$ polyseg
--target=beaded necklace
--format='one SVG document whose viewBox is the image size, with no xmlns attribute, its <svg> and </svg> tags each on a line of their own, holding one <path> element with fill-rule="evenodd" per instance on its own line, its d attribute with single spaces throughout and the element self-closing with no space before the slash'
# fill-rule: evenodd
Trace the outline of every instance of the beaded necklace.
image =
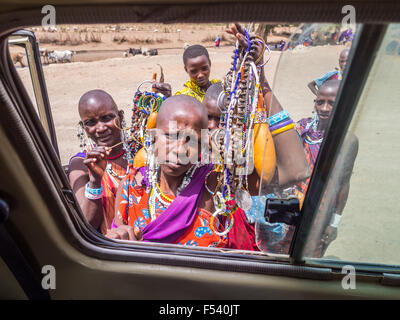
<svg viewBox="0 0 400 320">
<path fill-rule="evenodd" d="M 141 91 L 141 87 L 145 84 L 153 83 L 153 80 L 146 80 L 139 85 L 133 98 L 132 119 L 131 131 L 130 134 L 134 141 L 132 146 L 133 150 L 132 152 L 134 156 L 143 146 L 147 130 L 147 121 L 149 117 L 152 112 L 158 112 L 161 105 L 165 98 L 164 96 L 156 94 L 157 93 L 146 91 Z"/>
<path fill-rule="evenodd" d="M 126 177 L 129 171 L 129 165 L 127 165 L 127 167 L 125 175 L 121 176 L 120 177 L 117 173 L 116 174 L 112 168 L 112 163 L 108 162 L 106 166 L 106 172 L 110 174 L 113 177 L 117 178 L 121 180 Z"/>
<path fill-rule="evenodd" d="M 156 207 L 156 198 L 166 209 L 173 200 L 166 196 L 162 191 L 158 183 L 158 173 L 157 178 L 153 179 L 150 194 L 148 206 L 152 222 L 156 217 L 155 209 Z M 180 185 L 177 189 L 176 198 L 180 194 L 182 190 L 188 186 L 194 174 L 199 167 L 204 164 L 198 163 L 192 166 L 186 173 Z"/>
<path fill-rule="evenodd" d="M 224 79 L 223 85 L 227 104 L 226 111 L 222 113 L 220 124 L 224 131 L 224 135 L 218 135 L 214 140 L 218 146 L 220 162 L 217 164 L 222 166 L 221 178 L 222 182 L 213 192 L 207 188 L 213 197 L 214 205 L 216 210 L 212 217 L 220 215 L 225 215 L 229 217 L 226 222 L 226 227 L 224 232 L 217 234 L 225 234 L 229 232 L 233 224 L 232 210 L 237 207 L 228 205 L 228 201 L 235 200 L 238 206 L 245 210 L 251 207 L 251 199 L 248 189 L 247 174 L 248 176 L 248 169 L 253 167 L 253 159 L 251 150 L 253 134 L 253 129 L 257 107 L 259 103 L 260 83 L 260 77 L 261 69 L 257 67 L 253 57 L 259 39 L 255 37 L 250 37 L 246 29 L 245 34 L 247 41 L 247 49 L 241 52 L 239 50 L 239 43 L 237 40 L 231 69 Z M 262 57 L 260 57 L 256 60 L 260 61 Z M 262 52 L 266 52 L 264 47 Z"/>
<path fill-rule="evenodd" d="M 113 157 L 107 157 L 107 160 L 114 160 L 120 157 L 124 154 L 125 154 L 125 150 L 124 149 L 121 153 Z"/>
<path fill-rule="evenodd" d="M 318 131 L 319 119 L 318 113 L 315 109 L 313 112 L 313 117 L 311 121 L 305 126 L 305 130 L 309 130 L 311 127 L 314 132 Z M 321 139 L 313 140 L 308 133 L 305 136 L 305 141 L 307 144 L 314 145 L 319 144 L 323 141 L 323 137 L 319 138 Z"/>
</svg>

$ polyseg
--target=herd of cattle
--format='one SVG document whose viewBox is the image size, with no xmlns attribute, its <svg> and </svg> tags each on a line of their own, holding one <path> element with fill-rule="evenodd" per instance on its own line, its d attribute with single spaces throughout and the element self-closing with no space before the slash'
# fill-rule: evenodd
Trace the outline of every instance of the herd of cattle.
<svg viewBox="0 0 400 320">
<path fill-rule="evenodd" d="M 124 57 L 128 57 L 130 53 L 131 54 L 134 56 L 140 54 L 144 55 L 145 56 L 153 56 L 158 55 L 158 50 L 156 49 L 142 48 L 138 49 L 132 48 L 130 48 L 124 52 L 123 55 Z"/>
<path fill-rule="evenodd" d="M 73 60 L 73 56 L 77 53 L 69 50 L 60 51 L 43 49 L 40 49 L 40 54 L 43 60 L 43 63 L 48 64 L 51 62 L 54 63 L 59 63 L 72 62 Z M 158 50 L 156 49 L 142 48 L 138 49 L 132 48 L 127 49 L 129 50 L 124 51 L 123 56 L 128 57 L 130 53 L 134 56 L 140 54 L 147 56 L 153 56 L 158 55 Z"/>
<path fill-rule="evenodd" d="M 48 64 L 50 63 L 50 61 L 54 63 L 60 63 L 58 62 L 64 63 L 73 61 L 72 59 L 75 52 L 73 51 L 67 50 L 61 51 L 42 49 L 40 49 L 40 54 L 43 59 L 43 63 Z"/>
<path fill-rule="evenodd" d="M 40 50 L 40 54 L 43 64 L 58 63 L 69 63 L 73 62 L 73 57 L 76 53 L 75 51 L 67 50 L 62 51 L 52 50 L 42 48 L 38 50 Z M 124 57 L 129 57 L 129 55 L 135 56 L 140 54 L 146 56 L 153 56 L 158 55 L 158 50 L 154 49 L 144 48 L 143 47 L 138 49 L 130 48 L 122 53 Z M 24 55 L 21 53 L 12 53 L 11 56 L 14 64 L 19 63 L 21 64 L 21 67 L 24 67 L 23 58 Z"/>
</svg>

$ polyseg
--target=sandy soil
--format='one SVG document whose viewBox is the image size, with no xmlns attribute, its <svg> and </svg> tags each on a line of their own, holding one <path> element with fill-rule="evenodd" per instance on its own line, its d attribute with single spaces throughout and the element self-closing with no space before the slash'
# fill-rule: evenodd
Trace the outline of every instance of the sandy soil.
<svg viewBox="0 0 400 320">
<path fill-rule="evenodd" d="M 89 90 L 97 88 L 106 90 L 113 96 L 118 106 L 125 111 L 126 119 L 130 119 L 133 96 L 139 83 L 151 79 L 154 72 L 159 75 L 159 63 L 164 68 L 165 81 L 171 83 L 174 91 L 179 90 L 188 78 L 183 68 L 182 55 L 184 42 L 194 43 L 198 42 L 208 46 L 212 65 L 211 78 L 222 78 L 230 66 L 233 46 L 223 42 L 221 49 L 214 48 L 212 42 L 201 42 L 207 37 L 212 38 L 226 27 L 218 25 L 201 30 L 201 27 L 175 26 L 173 31 L 163 34 L 166 38 L 171 37 L 171 41 L 147 46 L 159 48 L 159 55 L 152 57 L 138 56 L 126 58 L 122 57 L 122 52 L 130 47 L 141 47 L 128 44 L 88 44 L 71 48 L 77 52 L 73 63 L 63 64 L 50 64 L 43 67 L 55 124 L 62 163 L 66 164 L 70 156 L 78 151 L 78 141 L 76 135 L 76 126 L 78 122 L 77 103 L 82 94 Z M 356 132 L 360 140 L 360 148 L 351 183 L 351 190 L 338 238 L 329 248 L 326 255 L 348 260 L 390 263 L 400 263 L 398 253 L 400 248 L 398 239 L 394 239 L 395 227 L 400 225 L 398 207 L 392 200 L 383 203 L 378 201 L 375 205 L 385 208 L 397 210 L 397 216 L 381 212 L 377 223 L 374 207 L 368 207 L 369 201 L 375 195 L 365 183 L 365 176 L 371 181 L 378 181 L 383 173 L 370 170 L 373 155 L 366 148 L 366 141 L 361 134 Z M 324 46 L 309 48 L 286 53 L 273 52 L 266 68 L 266 75 L 282 105 L 289 111 L 293 119 L 298 120 L 312 114 L 314 96 L 307 87 L 308 82 L 337 66 L 339 53 L 343 46 Z M 33 98 L 28 69 L 17 67 L 20 75 Z M 384 226 L 390 226 L 392 233 L 386 233 Z M 66 49 L 65 46 L 52 46 L 56 49 Z M 159 30 L 156 36 L 152 34 L 153 39 L 161 36 Z M 178 33 L 177 29 L 184 30 Z"/>
</svg>

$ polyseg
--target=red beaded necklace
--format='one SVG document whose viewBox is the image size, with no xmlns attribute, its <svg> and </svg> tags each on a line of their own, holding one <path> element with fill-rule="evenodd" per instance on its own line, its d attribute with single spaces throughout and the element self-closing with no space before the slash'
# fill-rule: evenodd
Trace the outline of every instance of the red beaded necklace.
<svg viewBox="0 0 400 320">
<path fill-rule="evenodd" d="M 107 157 L 108 160 L 113 160 L 118 158 L 124 154 L 125 152 L 125 151 L 124 149 L 121 153 L 113 157 Z"/>
</svg>

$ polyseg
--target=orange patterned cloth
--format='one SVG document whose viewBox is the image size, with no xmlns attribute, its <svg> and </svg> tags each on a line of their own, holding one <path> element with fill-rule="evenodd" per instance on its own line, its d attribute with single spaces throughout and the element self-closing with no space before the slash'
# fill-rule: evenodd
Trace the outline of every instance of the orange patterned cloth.
<svg viewBox="0 0 400 320">
<path fill-rule="evenodd" d="M 104 189 L 103 194 L 102 200 L 103 206 L 103 221 L 100 227 L 101 233 L 105 234 L 111 229 L 111 225 L 113 221 L 115 213 L 115 200 L 118 187 L 121 180 L 120 178 L 112 176 L 106 170 L 101 182 Z M 111 167 L 114 173 L 119 176 L 124 176 L 126 172 L 126 169 L 113 162 L 109 162 L 111 163 Z"/>
<path fill-rule="evenodd" d="M 135 226 L 142 230 L 152 221 L 149 209 L 149 195 L 144 187 L 137 185 L 135 180 L 136 170 L 133 170 L 128 176 L 124 183 L 122 190 L 118 213 L 125 223 L 133 227 Z M 201 208 L 197 208 L 197 213 L 191 225 L 173 244 L 177 244 L 189 246 L 212 247 L 224 247 L 228 241 L 226 236 L 219 236 L 214 233 L 210 227 L 211 213 Z M 166 209 L 162 203 L 156 198 L 155 212 L 156 218 L 163 214 Z M 176 198 L 172 195 L 167 195 L 171 200 Z M 215 219 L 217 228 L 218 219 Z"/>
</svg>

